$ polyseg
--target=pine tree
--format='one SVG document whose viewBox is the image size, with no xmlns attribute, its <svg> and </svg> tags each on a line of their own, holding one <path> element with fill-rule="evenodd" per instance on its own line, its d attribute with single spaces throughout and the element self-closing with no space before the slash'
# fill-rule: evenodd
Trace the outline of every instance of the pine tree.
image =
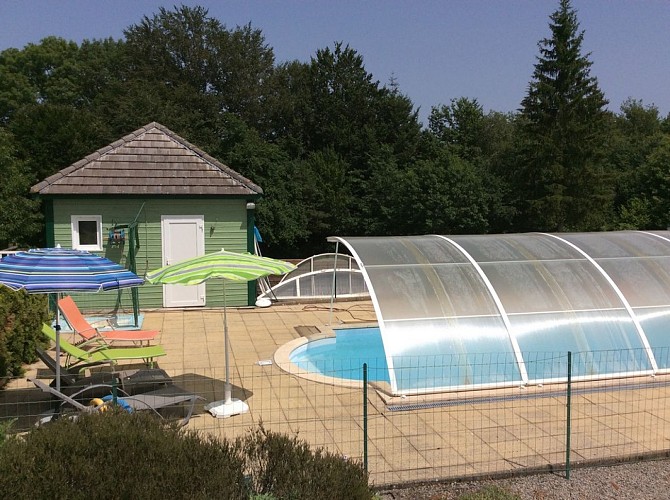
<svg viewBox="0 0 670 500">
<path fill-rule="evenodd" d="M 612 197 L 605 173 L 603 155 L 606 127 L 606 100 L 598 85 L 597 78 L 590 76 L 590 54 L 582 55 L 584 32 L 580 31 L 576 13 L 569 0 L 560 0 L 560 7 L 550 17 L 551 38 L 544 39 L 538 44 L 540 51 L 526 96 L 523 100 L 520 118 L 521 146 L 519 162 L 519 180 L 524 229 L 554 231 L 573 230 L 577 231 L 601 229 Z"/>
</svg>

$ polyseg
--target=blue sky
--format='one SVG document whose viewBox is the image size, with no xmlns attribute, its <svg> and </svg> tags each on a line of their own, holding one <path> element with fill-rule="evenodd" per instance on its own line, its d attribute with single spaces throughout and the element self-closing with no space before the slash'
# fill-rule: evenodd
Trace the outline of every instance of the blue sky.
<svg viewBox="0 0 670 500">
<path fill-rule="evenodd" d="M 249 23 L 263 32 L 267 44 L 274 49 L 277 62 L 292 60 L 307 61 L 319 50 L 342 40 L 364 57 L 365 68 L 382 84 L 394 77 L 403 93 L 421 108 L 420 116 L 424 124 L 432 106 L 449 103 L 452 98 L 465 97 L 476 98 L 486 110 L 511 111 L 517 110 L 531 77 L 538 51 L 537 42 L 549 35 L 549 15 L 558 7 L 558 0 L 274 0 L 214 0 L 164 2 L 152 0 L 0 0 L 0 50 L 38 42 L 45 36 L 54 35 L 79 42 L 85 39 L 122 38 L 124 29 L 157 12 L 161 6 L 171 9 L 175 4 L 202 5 L 228 28 Z M 666 0 L 573 0 L 581 26 L 585 32 L 584 51 L 591 52 L 592 70 L 610 103 L 609 108 L 617 112 L 622 102 L 631 97 L 657 106 L 664 117 L 670 112 L 670 3 Z"/>
</svg>

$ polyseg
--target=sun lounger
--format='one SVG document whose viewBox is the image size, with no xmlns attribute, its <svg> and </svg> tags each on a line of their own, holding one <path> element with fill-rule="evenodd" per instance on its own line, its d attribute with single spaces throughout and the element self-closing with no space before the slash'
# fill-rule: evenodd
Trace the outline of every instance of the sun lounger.
<svg viewBox="0 0 670 500">
<path fill-rule="evenodd" d="M 114 372 L 106 371 L 96 371 L 87 376 L 82 376 L 79 366 L 68 370 L 62 367 L 60 371 L 61 385 L 61 391 L 67 395 L 71 395 L 86 387 L 114 384 L 127 394 L 132 395 L 138 393 L 147 392 L 164 387 L 173 383 L 171 378 L 163 369 L 150 369 L 126 370 Z M 56 360 L 41 348 L 37 347 L 36 351 L 38 356 L 55 376 L 56 372 Z M 104 390 L 97 393 L 90 393 L 91 398 L 105 396 L 109 391 Z M 55 383 L 55 379 L 51 383 L 52 388 Z M 97 362 L 93 367 L 100 366 Z"/>
<path fill-rule="evenodd" d="M 109 344 L 116 342 L 132 342 L 141 346 L 145 343 L 147 345 L 157 337 L 160 332 L 156 330 L 119 330 L 103 331 L 88 322 L 82 314 L 71 296 L 66 296 L 58 300 L 58 308 L 72 329 L 87 342 L 99 340 Z"/>
<path fill-rule="evenodd" d="M 150 392 L 132 395 L 126 395 L 120 389 L 118 397 L 120 406 L 131 409 L 134 411 L 149 410 L 160 416 L 159 410 L 186 403 L 187 405 L 186 415 L 179 424 L 185 425 L 191 418 L 197 401 L 205 399 L 174 385 L 170 385 Z M 63 402 L 56 411 L 50 413 L 40 419 L 41 424 L 45 423 L 59 417 L 68 407 L 83 412 L 92 413 L 100 410 L 100 406 L 89 405 L 82 403 L 80 392 L 69 396 L 37 379 L 27 379 L 44 392 L 54 395 Z M 112 387 L 108 385 L 103 385 L 111 396 Z M 86 388 L 82 391 L 87 391 L 92 388 Z"/>
<path fill-rule="evenodd" d="M 166 355 L 164 349 L 160 346 L 137 347 L 121 348 L 111 348 L 107 346 L 99 346 L 87 351 L 70 343 L 61 334 L 60 339 L 60 347 L 62 351 L 67 354 L 66 358 L 65 367 L 68 371 L 73 367 L 79 365 L 79 371 L 83 371 L 92 363 L 107 363 L 111 365 L 117 364 L 120 360 L 142 360 L 146 363 L 152 366 L 155 358 Z M 52 341 L 56 342 L 56 332 L 52 327 L 45 323 L 41 331 Z"/>
</svg>

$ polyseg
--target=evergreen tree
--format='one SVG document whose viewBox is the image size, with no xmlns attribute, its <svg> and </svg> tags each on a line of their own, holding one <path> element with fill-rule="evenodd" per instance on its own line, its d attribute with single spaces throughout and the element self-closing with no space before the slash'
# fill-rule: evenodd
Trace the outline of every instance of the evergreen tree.
<svg viewBox="0 0 670 500">
<path fill-rule="evenodd" d="M 578 231 L 599 229 L 603 227 L 611 202 L 612 194 L 608 185 L 603 156 L 606 133 L 606 101 L 595 77 L 590 76 L 589 54 L 582 55 L 584 32 L 580 31 L 576 13 L 569 0 L 560 0 L 559 9 L 550 16 L 551 37 L 538 43 L 540 52 L 526 96 L 522 101 L 520 134 L 519 185 L 522 200 L 520 228 L 527 230 L 544 230 L 553 231 L 574 230 Z"/>
</svg>

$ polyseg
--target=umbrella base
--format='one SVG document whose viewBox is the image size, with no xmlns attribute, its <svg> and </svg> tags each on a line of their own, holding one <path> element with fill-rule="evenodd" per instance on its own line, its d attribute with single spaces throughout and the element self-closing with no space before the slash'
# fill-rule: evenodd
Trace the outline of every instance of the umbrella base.
<svg viewBox="0 0 670 500">
<path fill-rule="evenodd" d="M 221 400 L 210 403 L 203 408 L 208 411 L 216 418 L 226 418 L 248 412 L 250 407 L 244 402 L 237 399 L 232 399 L 228 401 Z"/>
</svg>

